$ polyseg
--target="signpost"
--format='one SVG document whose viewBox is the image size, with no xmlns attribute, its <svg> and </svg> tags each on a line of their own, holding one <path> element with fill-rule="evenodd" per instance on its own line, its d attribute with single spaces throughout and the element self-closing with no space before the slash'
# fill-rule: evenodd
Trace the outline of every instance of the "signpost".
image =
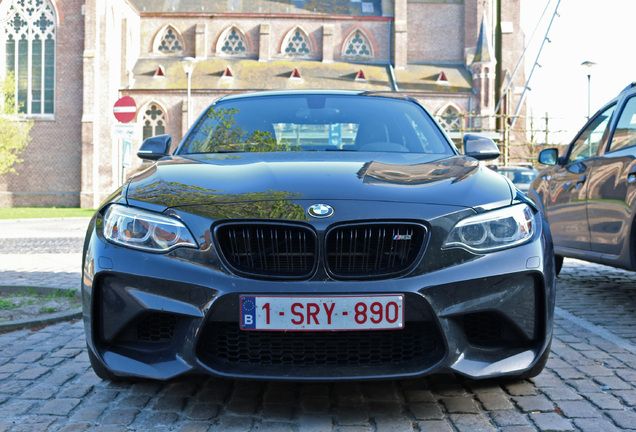
<svg viewBox="0 0 636 432">
<path fill-rule="evenodd" d="M 132 143 L 129 139 L 124 139 L 123 142 L 122 162 L 122 166 L 125 170 L 125 168 L 130 168 L 132 163 Z"/>
<path fill-rule="evenodd" d="M 121 150 L 121 166 L 122 168 L 121 177 L 122 185 L 125 180 L 125 169 L 130 167 L 132 162 L 132 140 L 136 128 L 136 124 L 129 124 L 135 117 L 137 112 L 137 107 L 133 98 L 129 96 L 124 96 L 116 101 L 113 108 L 113 113 L 116 119 L 120 122 L 113 126 L 113 136 L 118 139 L 123 139 Z"/>
</svg>

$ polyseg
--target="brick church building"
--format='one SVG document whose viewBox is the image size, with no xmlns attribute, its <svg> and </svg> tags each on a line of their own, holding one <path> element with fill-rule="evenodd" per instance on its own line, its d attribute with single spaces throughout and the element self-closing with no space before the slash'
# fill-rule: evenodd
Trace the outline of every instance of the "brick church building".
<svg viewBox="0 0 636 432">
<path fill-rule="evenodd" d="M 0 0 L 0 75 L 10 71 L 16 76 L 16 94 L 20 104 L 19 115 L 34 120 L 30 143 L 22 155 L 24 162 L 15 166 L 16 172 L 0 176 L 0 206 L 71 206 L 95 208 L 131 173 L 143 167 L 140 160 L 132 159 L 132 166 L 122 169 L 123 134 L 129 134 L 133 155 L 145 136 L 170 133 L 175 147 L 198 114 L 214 100 L 226 94 L 265 89 L 333 88 L 406 93 L 418 100 L 445 125 L 452 135 L 465 127 L 491 130 L 493 118 L 464 118 L 461 114 L 492 115 L 495 107 L 495 24 L 497 20 L 497 0 L 52 0 Z M 500 0 L 501 44 L 500 68 L 504 86 L 523 50 L 524 38 L 520 28 L 520 0 Z M 123 132 L 112 112 L 116 100 L 128 95 L 135 101 L 136 114 Z M 513 80 L 518 89 L 524 86 L 525 77 L 521 73 Z"/>
</svg>

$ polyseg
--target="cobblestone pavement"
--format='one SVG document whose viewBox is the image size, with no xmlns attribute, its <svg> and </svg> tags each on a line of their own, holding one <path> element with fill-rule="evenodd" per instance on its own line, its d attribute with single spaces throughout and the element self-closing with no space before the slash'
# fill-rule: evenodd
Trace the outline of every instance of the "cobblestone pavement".
<svg viewBox="0 0 636 432">
<path fill-rule="evenodd" d="M 472 381 L 448 375 L 437 375 L 415 380 L 349 383 L 311 384 L 226 380 L 206 377 L 187 377 L 166 382 L 110 383 L 98 379 L 89 367 L 81 321 L 62 323 L 39 329 L 0 334 L 0 431 L 147 431 L 288 431 L 292 432 L 329 431 L 348 432 L 361 431 L 595 431 L 636 430 L 636 273 L 567 259 L 558 284 L 557 316 L 551 356 L 545 371 L 535 379 L 517 382 L 496 380 Z M 12 239 L 39 237 L 0 220 L 0 285 L 47 284 L 79 286 L 79 252 L 66 253 L 72 240 L 41 249 L 30 239 L 23 243 L 34 253 L 25 255 L 6 249 L 5 230 L 11 227 Z M 63 228 L 57 232 L 60 238 L 82 238 Z"/>
<path fill-rule="evenodd" d="M 0 220 L 0 286 L 33 286 L 72 289 L 80 289 L 81 250 L 87 226 L 89 222 L 89 218 L 69 218 L 67 219 L 42 219 Z"/>
</svg>

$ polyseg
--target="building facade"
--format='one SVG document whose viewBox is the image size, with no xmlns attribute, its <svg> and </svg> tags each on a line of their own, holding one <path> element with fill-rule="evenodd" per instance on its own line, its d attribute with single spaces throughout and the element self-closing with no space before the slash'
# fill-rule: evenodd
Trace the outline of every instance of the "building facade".
<svg viewBox="0 0 636 432">
<path fill-rule="evenodd" d="M 175 148 L 188 127 L 205 107 L 221 96 L 239 92 L 268 89 L 332 88 L 405 93 L 417 99 L 452 132 L 465 128 L 465 122 L 488 131 L 492 125 L 476 124 L 484 120 L 464 118 L 462 114 L 488 115 L 494 113 L 496 59 L 493 44 L 497 9 L 496 0 L 311 0 L 177 0 L 162 2 L 150 0 L 1 0 L 0 13 L 0 71 L 15 73 L 20 115 L 35 120 L 31 142 L 23 154 L 24 163 L 15 166 L 17 173 L 0 176 L 0 206 L 78 206 L 95 208 L 132 173 L 142 168 L 141 161 L 127 156 L 129 146 L 134 154 L 145 137 L 166 133 L 172 135 Z M 502 15 L 503 70 L 512 72 L 525 42 L 519 26 L 520 0 L 501 0 Z M 137 105 L 132 122 L 121 126 L 113 114 L 114 103 L 123 96 L 130 96 Z M 522 89 L 525 79 L 521 73 L 514 79 Z"/>
</svg>

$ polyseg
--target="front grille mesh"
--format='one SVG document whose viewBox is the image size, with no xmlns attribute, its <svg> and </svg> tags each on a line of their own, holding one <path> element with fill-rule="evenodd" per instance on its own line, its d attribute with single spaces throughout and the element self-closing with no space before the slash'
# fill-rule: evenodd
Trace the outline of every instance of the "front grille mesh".
<svg viewBox="0 0 636 432">
<path fill-rule="evenodd" d="M 315 232 L 308 227 L 298 225 L 257 222 L 243 222 L 221 225 L 216 230 L 216 239 L 223 257 L 232 270 L 244 276 L 270 279 L 307 278 L 317 269 L 318 256 L 325 256 L 325 268 L 333 277 L 341 279 L 367 279 L 398 276 L 406 272 L 415 264 L 423 249 L 426 236 L 426 228 L 422 225 L 411 223 L 364 223 L 340 225 L 327 232 L 324 243 L 319 246 Z M 324 248 L 323 254 L 319 253 L 318 247 Z"/>
<path fill-rule="evenodd" d="M 138 321 L 136 328 L 136 340 L 146 342 L 160 342 L 172 340 L 178 323 L 178 319 L 176 315 L 168 313 L 159 313 L 155 314 L 149 315 Z"/>
<path fill-rule="evenodd" d="M 475 313 L 466 315 L 463 318 L 465 332 L 469 342 L 476 345 L 485 344 L 496 342 L 501 340 L 502 336 L 502 329 L 501 322 L 493 314 L 487 313 Z"/>
<path fill-rule="evenodd" d="M 343 367 L 376 366 L 399 368 L 402 363 L 417 362 L 420 368 L 431 361 L 431 356 L 439 359 L 442 347 L 438 333 L 433 325 L 427 322 L 410 322 L 401 330 L 325 332 L 292 332 L 242 331 L 236 323 L 218 322 L 211 322 L 206 327 L 198 344 L 200 359 L 213 368 L 222 368 L 229 365 L 239 366 L 279 367 L 283 366 L 304 367 L 338 366 Z"/>
<path fill-rule="evenodd" d="M 529 338 L 521 331 L 517 325 L 495 312 L 478 312 L 462 316 L 463 326 L 468 343 L 474 346 L 492 347 L 499 346 L 504 347 L 517 346 L 528 342 Z"/>
</svg>

